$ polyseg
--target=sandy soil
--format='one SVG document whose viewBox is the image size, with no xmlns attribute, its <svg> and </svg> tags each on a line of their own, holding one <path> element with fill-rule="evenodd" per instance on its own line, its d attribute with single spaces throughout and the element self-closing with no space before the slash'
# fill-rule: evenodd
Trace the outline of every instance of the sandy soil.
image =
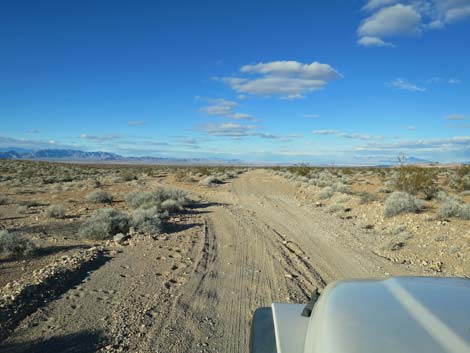
<svg viewBox="0 0 470 353">
<path fill-rule="evenodd" d="M 100 267 L 90 272 L 76 285 L 26 318 L 0 346 L 2 352 L 237 352 L 248 352 L 250 321 L 253 311 L 272 302 L 305 302 L 314 288 L 322 288 L 331 281 L 349 278 L 379 278 L 394 275 L 427 275 L 426 269 L 408 264 L 398 264 L 376 254 L 365 241 L 368 230 L 316 208 L 298 198 L 297 191 L 292 183 L 261 170 L 252 170 L 224 185 L 211 188 L 178 183 L 179 187 L 187 189 L 199 203 L 180 217 L 177 227 L 155 239 L 143 236 L 132 238 L 127 246 L 120 246 L 110 249 L 110 258 Z"/>
</svg>

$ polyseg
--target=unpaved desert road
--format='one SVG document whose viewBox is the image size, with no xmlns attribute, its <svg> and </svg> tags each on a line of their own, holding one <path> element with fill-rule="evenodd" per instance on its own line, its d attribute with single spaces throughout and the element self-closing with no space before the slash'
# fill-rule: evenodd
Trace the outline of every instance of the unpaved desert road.
<svg viewBox="0 0 470 353">
<path fill-rule="evenodd" d="M 314 288 L 321 288 L 335 279 L 382 277 L 409 273 L 408 269 L 391 263 L 376 255 L 358 241 L 355 234 L 364 230 L 300 202 L 295 196 L 296 190 L 292 184 L 263 170 L 254 170 L 244 174 L 229 184 L 200 194 L 205 200 L 181 218 L 179 227 L 155 240 L 148 238 L 134 239 L 118 253 L 111 253 L 110 258 L 103 266 L 88 274 L 80 284 L 68 290 L 59 298 L 47 304 L 24 320 L 0 347 L 1 352 L 93 352 L 98 351 L 121 352 L 248 352 L 250 321 L 252 313 L 257 307 L 270 305 L 272 301 L 291 302 L 304 302 Z"/>
</svg>

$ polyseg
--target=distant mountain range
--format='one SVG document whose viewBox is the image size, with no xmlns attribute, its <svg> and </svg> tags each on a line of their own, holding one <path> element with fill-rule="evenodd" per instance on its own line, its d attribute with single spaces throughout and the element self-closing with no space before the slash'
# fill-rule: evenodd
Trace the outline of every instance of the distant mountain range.
<svg viewBox="0 0 470 353">
<path fill-rule="evenodd" d="M 0 151 L 0 159 L 19 160 L 34 160 L 53 161 L 76 162 L 99 163 L 125 163 L 148 164 L 239 164 L 242 162 L 238 160 L 207 159 L 193 158 L 188 159 L 153 157 L 148 156 L 138 157 L 125 157 L 114 153 L 97 151 L 95 152 L 90 152 L 78 150 L 64 149 L 47 149 L 34 151 L 30 150 L 10 148 L 12 149 L 1 148 Z"/>
</svg>

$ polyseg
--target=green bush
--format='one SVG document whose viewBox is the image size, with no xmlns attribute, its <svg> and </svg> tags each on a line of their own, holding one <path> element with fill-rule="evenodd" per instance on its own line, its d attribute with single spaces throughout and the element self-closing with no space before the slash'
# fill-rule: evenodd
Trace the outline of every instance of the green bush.
<svg viewBox="0 0 470 353">
<path fill-rule="evenodd" d="M 443 218 L 454 217 L 466 220 L 470 220 L 470 205 L 466 204 L 461 200 L 451 196 L 447 196 L 444 200 L 438 211 L 438 217 Z"/>
<path fill-rule="evenodd" d="M 332 187 L 328 186 L 322 189 L 318 195 L 319 198 L 323 200 L 331 198 L 334 194 L 334 190 Z"/>
<path fill-rule="evenodd" d="M 161 218 L 162 216 L 158 211 L 156 207 L 152 207 L 154 208 L 144 209 L 140 208 L 136 210 L 132 213 L 131 222 L 134 227 L 139 231 L 147 233 L 157 234 L 161 232 L 162 228 L 162 222 Z"/>
<path fill-rule="evenodd" d="M 45 211 L 46 216 L 52 218 L 63 218 L 65 215 L 65 209 L 63 205 L 50 205 L 52 206 L 47 207 Z"/>
<path fill-rule="evenodd" d="M 397 169 L 392 180 L 392 184 L 395 190 L 405 192 L 415 196 L 421 193 L 428 199 L 433 198 L 438 190 L 437 185 L 437 171 L 433 168 L 428 168 L 412 166 L 402 166 Z"/>
<path fill-rule="evenodd" d="M 28 257 L 34 255 L 36 251 L 36 247 L 32 241 L 20 235 L 11 233 L 3 229 L 0 233 L 0 252 L 4 255 L 8 256 L 23 257 Z"/>
<path fill-rule="evenodd" d="M 389 196 L 386 200 L 384 206 L 384 215 L 387 217 L 391 217 L 397 215 L 401 213 L 409 213 L 418 212 L 424 209 L 424 203 L 420 200 L 413 196 L 405 192 L 396 191 Z"/>
<path fill-rule="evenodd" d="M 462 191 L 470 190 L 470 165 L 461 165 L 455 172 L 451 174 L 450 179 L 450 183 L 451 187 L 457 190 Z"/>
<path fill-rule="evenodd" d="M 87 202 L 96 203 L 112 203 L 113 201 L 113 197 L 109 194 L 103 191 L 94 191 L 86 196 L 86 200 Z"/>
<path fill-rule="evenodd" d="M 106 209 L 99 209 L 87 220 L 83 224 L 79 231 L 79 234 L 82 238 L 100 240 L 108 239 L 119 233 L 128 233 L 130 222 L 129 217 L 126 213 L 112 208 L 108 208 Z"/>
</svg>

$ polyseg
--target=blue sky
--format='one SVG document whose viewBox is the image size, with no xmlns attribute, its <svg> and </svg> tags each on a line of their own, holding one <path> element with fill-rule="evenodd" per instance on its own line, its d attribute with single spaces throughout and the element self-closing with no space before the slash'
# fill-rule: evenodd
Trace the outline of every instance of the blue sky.
<svg viewBox="0 0 470 353">
<path fill-rule="evenodd" d="M 409 156 L 444 162 L 470 161 L 470 44 L 470 0 L 288 1 L 51 1 L 18 1 L 3 1 L 0 7 L 0 147 L 57 148 L 110 151 L 129 156 L 145 155 L 171 157 L 240 159 L 245 161 L 373 164 L 393 159 L 400 151 Z"/>
</svg>

